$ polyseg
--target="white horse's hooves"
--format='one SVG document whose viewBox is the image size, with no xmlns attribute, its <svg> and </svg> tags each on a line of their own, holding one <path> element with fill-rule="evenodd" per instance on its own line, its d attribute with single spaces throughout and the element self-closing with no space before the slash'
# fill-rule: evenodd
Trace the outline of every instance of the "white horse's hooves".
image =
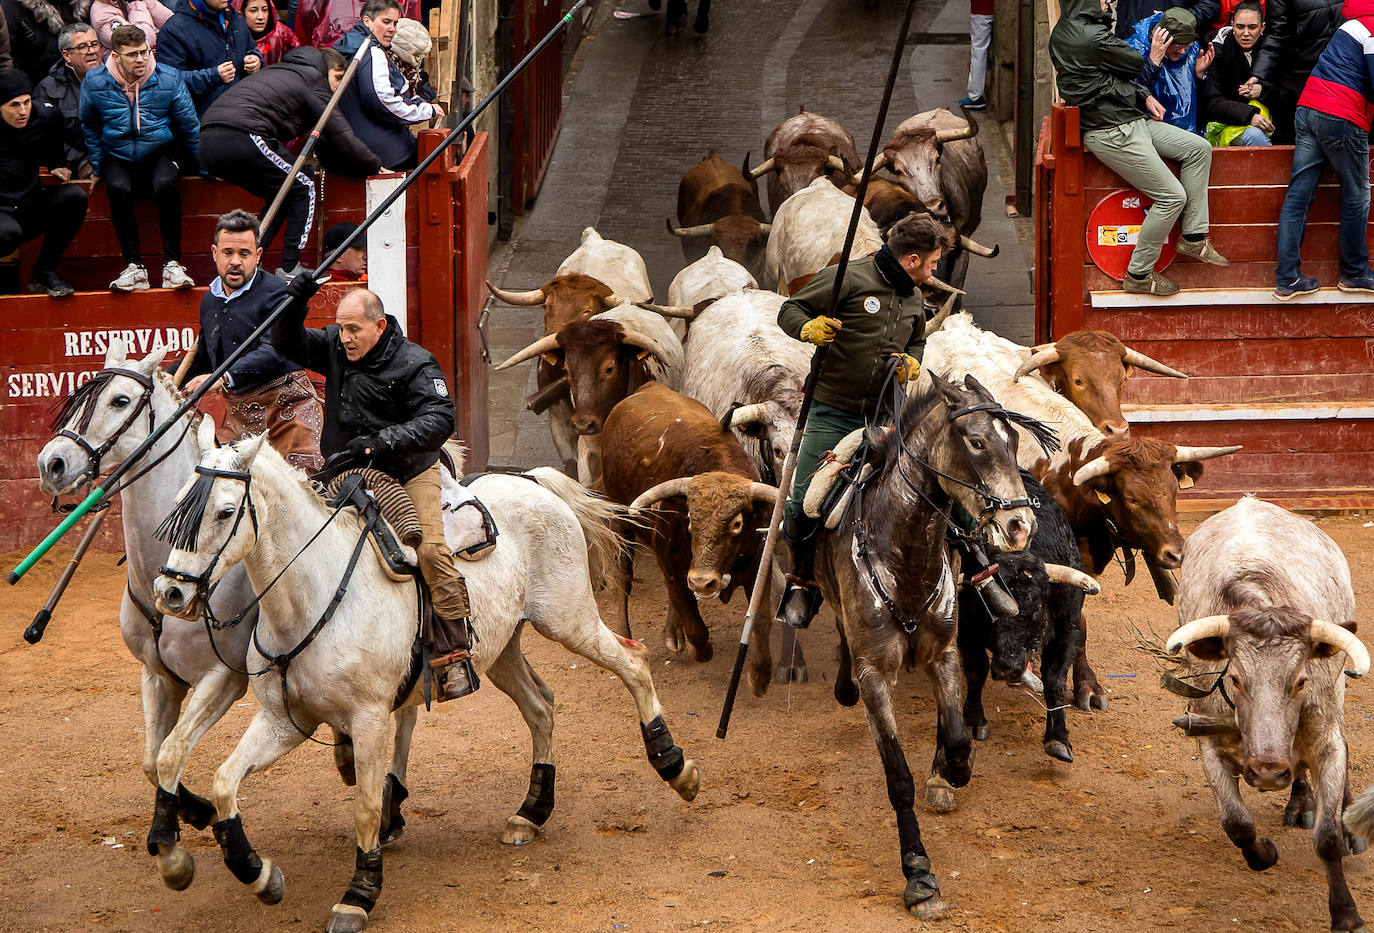
<svg viewBox="0 0 1374 933">
<path fill-rule="evenodd" d="M 187 889 L 194 879 L 195 869 L 194 859 L 186 849 L 179 845 L 168 846 L 159 844 L 159 852 L 157 856 L 158 867 L 165 884 L 172 890 L 179 891 Z"/>
<path fill-rule="evenodd" d="M 700 770 L 697 764 L 691 759 L 686 759 L 682 771 L 670 781 L 670 785 L 680 796 L 684 801 L 692 802 L 698 794 L 700 787 Z"/>
<path fill-rule="evenodd" d="M 285 889 L 284 874 L 271 860 L 263 860 L 263 867 L 258 879 L 254 882 L 252 889 L 257 898 L 265 904 L 274 905 L 281 902 L 284 897 Z"/>
<path fill-rule="evenodd" d="M 509 818 L 501 836 L 501 844 L 513 846 L 521 846 L 534 841 L 538 835 L 538 827 L 526 818 L 517 815 Z"/>
<path fill-rule="evenodd" d="M 927 781 L 926 790 L 926 805 L 929 810 L 939 813 L 950 812 L 956 809 L 956 802 L 953 787 L 941 777 L 932 777 Z"/>
<path fill-rule="evenodd" d="M 330 918 L 326 926 L 326 933 L 358 933 L 366 927 L 368 920 L 368 913 L 360 907 L 350 905 L 336 904 L 332 909 Z"/>
</svg>

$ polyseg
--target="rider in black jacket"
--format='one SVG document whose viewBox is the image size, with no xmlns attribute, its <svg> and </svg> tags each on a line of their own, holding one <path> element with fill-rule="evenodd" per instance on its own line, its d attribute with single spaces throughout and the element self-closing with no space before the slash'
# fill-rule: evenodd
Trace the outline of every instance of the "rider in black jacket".
<svg viewBox="0 0 1374 933">
<path fill-rule="evenodd" d="M 444 538 L 440 490 L 439 450 L 455 429 L 453 402 L 442 370 L 429 352 L 404 337 L 395 318 L 385 313 L 378 297 L 362 287 L 348 292 L 337 305 L 336 323 L 319 330 L 305 328 L 306 298 L 317 288 L 308 272 L 294 280 L 289 291 L 297 300 L 273 323 L 272 344 L 283 356 L 326 376 L 325 422 L 320 449 L 327 456 L 346 450 L 360 465 L 369 464 L 400 482 L 415 505 L 423 536 L 417 552 L 420 569 L 432 591 L 435 616 L 436 679 L 440 700 L 452 699 L 474 691 L 480 684 L 468 658 L 471 644 L 467 590 Z"/>
</svg>

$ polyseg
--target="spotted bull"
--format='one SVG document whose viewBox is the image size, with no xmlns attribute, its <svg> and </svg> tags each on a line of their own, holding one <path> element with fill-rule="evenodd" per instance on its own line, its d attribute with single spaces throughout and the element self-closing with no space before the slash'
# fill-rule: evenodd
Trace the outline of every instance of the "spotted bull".
<svg viewBox="0 0 1374 933">
<path fill-rule="evenodd" d="M 742 170 L 711 150 L 703 160 L 688 170 L 679 183 L 677 206 L 678 225 L 668 221 L 668 230 L 680 240 L 685 258 L 689 263 L 701 258 L 710 246 L 717 246 L 725 257 L 755 273 L 760 267 L 769 230 L 758 196 L 757 181 L 746 177 Z"/>
<path fill-rule="evenodd" d="M 1264 792 L 1294 787 L 1284 824 L 1314 826 L 1314 847 L 1325 868 L 1332 931 L 1365 930 L 1345 878 L 1342 856 L 1364 849 L 1365 839 L 1346 836 L 1341 814 L 1349 797 L 1347 743 L 1343 731 L 1344 676 L 1362 677 L 1370 668 L 1370 654 L 1355 635 L 1355 603 L 1348 563 L 1334 541 L 1312 523 L 1268 502 L 1247 498 L 1204 521 L 1189 538 L 1180 584 L 1178 627 L 1165 648 L 1174 655 L 1186 648 L 1190 656 L 1186 695 L 1192 696 L 1187 713 L 1174 722 L 1200 738 L 1202 770 L 1220 811 L 1222 828 L 1253 870 L 1263 871 L 1276 863 L 1279 852 L 1273 840 L 1261 836 L 1239 793 L 1238 779 Z"/>
<path fill-rule="evenodd" d="M 852 135 L 846 128 L 832 119 L 802 110 L 786 119 L 771 132 L 765 144 L 765 160 L 747 173 L 752 180 L 767 176 L 769 204 L 774 216 L 788 198 L 805 188 L 818 178 L 827 178 L 839 185 L 846 184 L 851 173 L 861 166 Z"/>
</svg>

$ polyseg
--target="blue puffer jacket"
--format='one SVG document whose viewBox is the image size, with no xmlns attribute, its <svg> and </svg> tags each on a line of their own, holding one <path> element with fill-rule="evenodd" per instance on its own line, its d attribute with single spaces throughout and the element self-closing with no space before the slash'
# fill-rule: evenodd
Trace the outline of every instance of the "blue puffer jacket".
<svg viewBox="0 0 1374 933">
<path fill-rule="evenodd" d="M 79 113 L 87 148 L 87 155 L 95 173 L 100 175 L 102 161 L 108 156 L 135 164 L 179 141 L 193 159 L 197 158 L 199 123 L 191 98 L 177 71 L 159 62 L 146 82 L 136 92 L 137 107 L 131 102 L 120 85 L 110 74 L 108 62 L 88 72 L 81 86 Z"/>
<path fill-rule="evenodd" d="M 416 140 L 409 130 L 409 124 L 428 122 L 436 113 L 433 105 L 408 92 L 406 79 L 387 51 L 374 42 L 352 81 L 341 96 L 339 108 L 355 134 L 380 160 L 383 166 L 394 170 L 412 167 L 416 161 Z M 371 33 L 361 21 L 332 46 L 347 58 L 351 58 Z"/>
<path fill-rule="evenodd" d="M 247 76 L 244 66 L 245 55 L 262 57 L 241 13 L 231 5 L 221 13 L 212 12 L 201 0 L 178 0 L 173 16 L 158 30 L 157 61 L 181 72 L 192 97 L 197 115 L 203 115 L 208 106 L 229 87 L 218 74 L 218 65 L 231 60 L 236 66 L 235 82 Z"/>
</svg>

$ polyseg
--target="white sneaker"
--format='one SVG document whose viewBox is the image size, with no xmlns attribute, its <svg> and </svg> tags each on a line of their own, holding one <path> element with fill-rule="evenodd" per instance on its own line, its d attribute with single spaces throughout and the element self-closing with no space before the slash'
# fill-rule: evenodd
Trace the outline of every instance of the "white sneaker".
<svg viewBox="0 0 1374 933">
<path fill-rule="evenodd" d="M 124 293 L 148 289 L 150 285 L 145 266 L 130 262 L 123 270 L 117 278 L 109 284 L 111 291 Z"/>
<path fill-rule="evenodd" d="M 161 287 L 165 289 L 187 289 L 195 286 L 195 282 L 189 275 L 186 269 L 177 261 L 168 261 L 164 266 L 162 272 Z"/>
</svg>

